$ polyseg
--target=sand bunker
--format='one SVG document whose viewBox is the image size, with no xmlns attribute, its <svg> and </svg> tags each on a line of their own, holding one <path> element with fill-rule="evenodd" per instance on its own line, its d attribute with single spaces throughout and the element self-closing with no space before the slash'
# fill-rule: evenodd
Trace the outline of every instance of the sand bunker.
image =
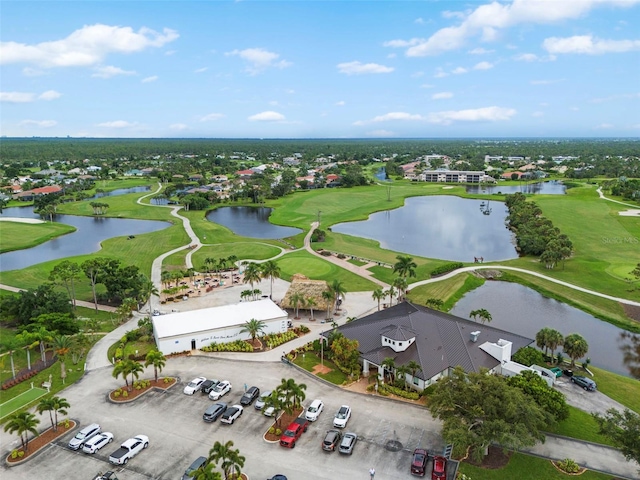
<svg viewBox="0 0 640 480">
<path fill-rule="evenodd" d="M 621 211 L 620 210 L 619 215 L 624 216 L 640 216 L 640 210 L 638 209 L 630 209 L 632 210 Z"/>
<path fill-rule="evenodd" d="M 8 221 L 22 223 L 28 223 L 33 224 L 46 223 L 42 220 L 30 218 L 7 217 L 6 217 L 0 217 L 0 221 Z"/>
<path fill-rule="evenodd" d="M 442 187 L 442 189 L 452 189 L 455 187 L 451 186 L 446 186 Z"/>
</svg>

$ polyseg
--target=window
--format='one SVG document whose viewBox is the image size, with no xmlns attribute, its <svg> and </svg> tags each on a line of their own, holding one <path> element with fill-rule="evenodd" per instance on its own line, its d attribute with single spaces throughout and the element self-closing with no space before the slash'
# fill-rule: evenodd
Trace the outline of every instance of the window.
<svg viewBox="0 0 640 480">
<path fill-rule="evenodd" d="M 399 346 L 402 347 L 403 346 L 403 342 L 399 342 Z"/>
<path fill-rule="evenodd" d="M 419 384 L 419 380 L 418 378 L 414 376 L 413 379 L 413 383 L 414 385 L 418 385 Z"/>
</svg>

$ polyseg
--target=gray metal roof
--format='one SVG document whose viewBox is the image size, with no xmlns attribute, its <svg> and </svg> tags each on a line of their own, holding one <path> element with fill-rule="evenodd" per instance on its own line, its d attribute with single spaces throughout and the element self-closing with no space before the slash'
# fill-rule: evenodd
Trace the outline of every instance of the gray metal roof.
<svg viewBox="0 0 640 480">
<path fill-rule="evenodd" d="M 423 379 L 428 379 L 448 368 L 460 365 L 468 372 L 477 372 L 482 368 L 492 369 L 499 364 L 497 360 L 478 347 L 486 342 L 496 342 L 501 339 L 512 342 L 512 352 L 533 343 L 532 339 L 503 330 L 407 302 L 404 302 L 348 323 L 337 328 L 348 338 L 358 340 L 361 357 L 379 366 L 386 357 L 394 358 L 396 366 L 405 364 L 412 360 L 421 365 L 422 372 L 418 372 L 416 376 Z M 417 339 L 406 351 L 396 352 L 390 348 L 382 345 L 381 336 L 400 335 L 396 340 L 406 340 L 409 333 Z M 472 343 L 470 334 L 475 331 L 480 331 L 477 341 Z M 328 331 L 322 335 L 328 336 Z"/>
</svg>

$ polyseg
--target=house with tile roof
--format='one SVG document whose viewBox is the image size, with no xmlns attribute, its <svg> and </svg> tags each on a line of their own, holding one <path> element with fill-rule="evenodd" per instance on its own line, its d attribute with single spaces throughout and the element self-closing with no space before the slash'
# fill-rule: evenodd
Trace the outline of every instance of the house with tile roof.
<svg viewBox="0 0 640 480">
<path fill-rule="evenodd" d="M 404 302 L 340 326 L 336 329 L 349 339 L 358 341 L 363 372 L 365 376 L 376 370 L 379 377 L 383 379 L 383 363 L 386 358 L 392 358 L 396 367 L 414 361 L 421 366 L 414 376 L 407 374 L 407 383 L 417 390 L 422 390 L 440 378 L 447 376 L 457 366 L 461 366 L 468 372 L 479 372 L 482 368 L 497 374 L 512 375 L 512 370 L 521 368 L 511 361 L 511 354 L 523 347 L 530 345 L 535 340 L 523 336 L 408 302 Z M 328 338 L 331 332 L 323 332 L 323 337 Z"/>
</svg>

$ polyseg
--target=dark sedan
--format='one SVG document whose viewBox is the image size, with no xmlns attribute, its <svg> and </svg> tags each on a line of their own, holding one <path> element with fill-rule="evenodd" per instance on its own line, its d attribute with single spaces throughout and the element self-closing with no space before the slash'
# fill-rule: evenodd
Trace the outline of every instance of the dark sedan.
<svg viewBox="0 0 640 480">
<path fill-rule="evenodd" d="M 428 454 L 426 450 L 418 448 L 414 450 L 412 458 L 410 471 L 412 475 L 420 476 L 424 476 L 426 473 L 426 467 L 428 459 Z"/>
<path fill-rule="evenodd" d="M 214 422 L 218 418 L 225 412 L 227 408 L 227 404 L 223 402 L 219 402 L 212 405 L 204 412 L 203 417 L 204 422 Z"/>
<path fill-rule="evenodd" d="M 255 399 L 259 397 L 260 393 L 260 389 L 256 386 L 252 386 L 247 390 L 241 398 L 240 403 L 242 406 L 251 405 Z"/>
</svg>

